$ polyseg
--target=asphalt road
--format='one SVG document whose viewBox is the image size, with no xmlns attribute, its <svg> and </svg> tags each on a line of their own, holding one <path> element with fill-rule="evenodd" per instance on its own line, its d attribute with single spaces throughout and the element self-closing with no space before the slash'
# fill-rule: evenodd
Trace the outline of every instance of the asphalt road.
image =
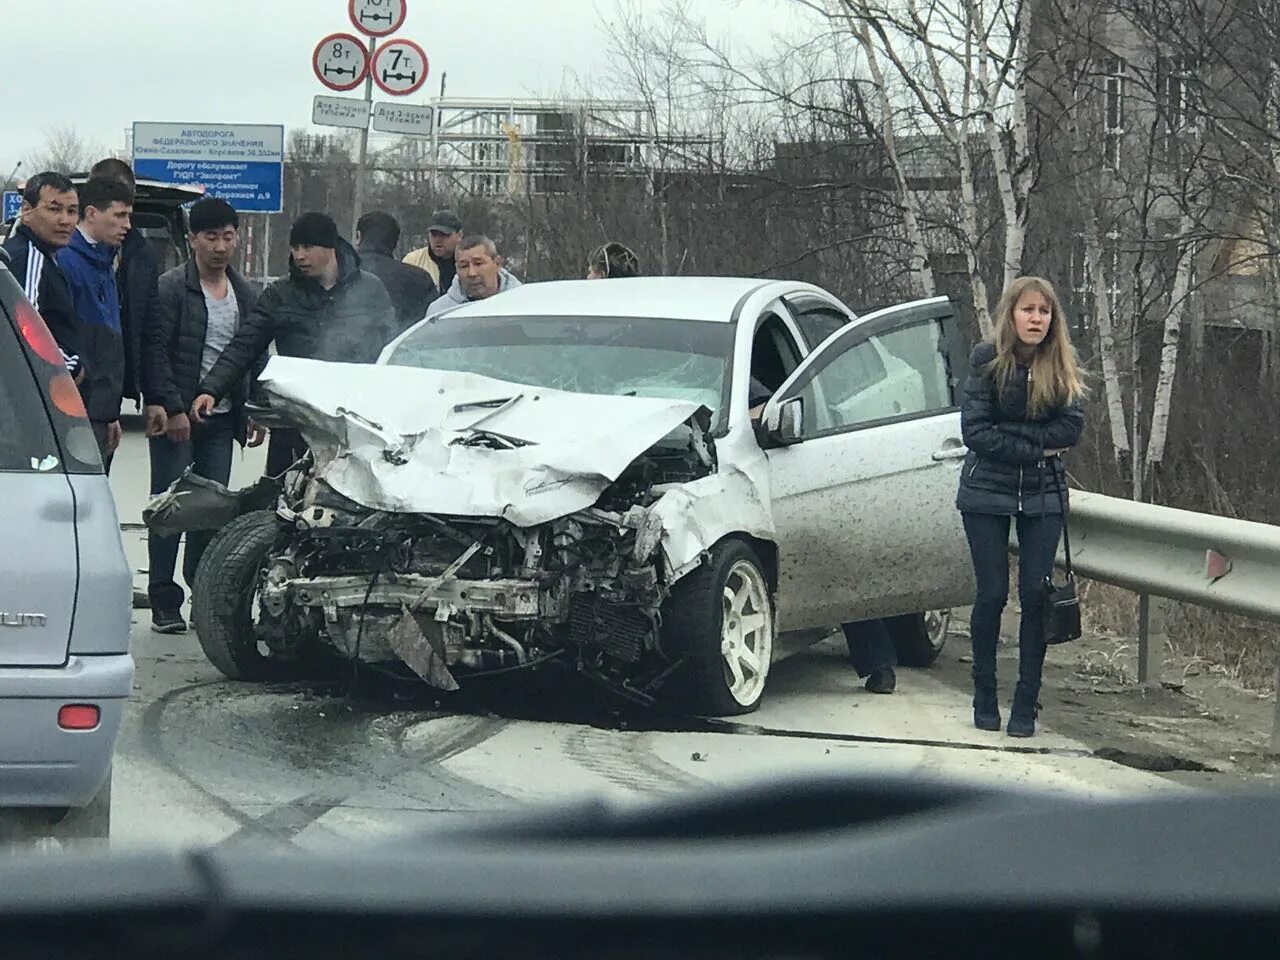
<svg viewBox="0 0 1280 960">
<path fill-rule="evenodd" d="M 399 700 L 393 690 L 353 695 L 348 687 L 266 686 L 227 682 L 206 662 L 193 635 L 165 637 L 150 633 L 148 611 L 136 611 L 131 646 L 138 668 L 134 695 L 118 747 L 113 794 L 113 846 L 118 848 L 253 843 L 285 844 L 310 849 L 383 837 L 441 823 L 447 817 L 496 814 L 600 794 L 621 801 L 654 798 L 796 771 L 870 771 L 959 778 L 1092 795 L 1184 789 L 1166 779 L 1097 759 L 1085 745 L 1045 729 L 1031 742 L 973 730 L 967 693 L 932 671 L 900 670 L 898 694 L 887 698 L 866 693 L 836 643 L 826 643 L 774 667 L 765 703 L 757 713 L 720 729 L 691 722 L 688 729 L 646 728 L 645 718 L 589 717 L 568 689 L 516 706 L 502 690 L 439 705 L 422 696 Z M 146 547 L 139 523 L 147 479 L 145 440 L 130 432 L 113 469 L 112 483 L 137 586 L 145 585 Z M 235 484 L 251 482 L 262 464 L 261 450 L 237 460 Z"/>
</svg>

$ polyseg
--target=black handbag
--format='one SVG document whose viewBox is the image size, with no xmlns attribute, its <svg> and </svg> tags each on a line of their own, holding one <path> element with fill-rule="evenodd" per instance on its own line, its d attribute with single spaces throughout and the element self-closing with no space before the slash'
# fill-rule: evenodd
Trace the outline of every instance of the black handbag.
<svg viewBox="0 0 1280 960">
<path fill-rule="evenodd" d="M 1056 463 L 1052 470 L 1055 480 L 1055 489 L 1060 503 L 1062 515 L 1062 535 L 1065 557 L 1065 580 L 1057 584 L 1052 567 L 1044 582 L 1044 608 L 1043 617 L 1045 642 L 1049 645 L 1062 644 L 1078 639 L 1082 636 L 1081 616 L 1071 557 L 1068 526 L 1068 511 L 1061 477 Z M 1041 473 L 1041 491 L 1044 498 L 1043 467 Z"/>
</svg>

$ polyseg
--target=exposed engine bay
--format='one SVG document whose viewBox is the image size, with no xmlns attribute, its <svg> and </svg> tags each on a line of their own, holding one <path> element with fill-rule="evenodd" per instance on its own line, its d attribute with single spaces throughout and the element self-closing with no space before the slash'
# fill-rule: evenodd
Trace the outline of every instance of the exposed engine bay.
<svg viewBox="0 0 1280 960">
<path fill-rule="evenodd" d="M 456 673 L 515 669 L 557 658 L 627 694 L 647 699 L 678 660 L 662 647 L 662 610 L 670 583 L 660 547 L 662 521 L 650 509 L 669 487 L 710 475 L 716 467 L 704 409 L 628 465 L 590 507 L 528 528 L 504 519 L 396 513 L 369 509 L 338 493 L 319 475 L 310 457 L 287 488 L 276 511 L 281 521 L 279 539 L 264 567 L 259 593 L 265 641 L 286 658 L 307 640 L 318 639 L 346 659 L 370 663 L 403 662 L 424 681 L 445 691 L 458 688 Z M 454 442 L 500 446 L 504 440 L 474 435 Z"/>
</svg>

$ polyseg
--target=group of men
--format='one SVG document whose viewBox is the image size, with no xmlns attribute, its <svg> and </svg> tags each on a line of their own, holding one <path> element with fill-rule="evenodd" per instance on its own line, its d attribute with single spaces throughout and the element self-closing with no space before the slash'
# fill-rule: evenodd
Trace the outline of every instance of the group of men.
<svg viewBox="0 0 1280 960">
<path fill-rule="evenodd" d="M 23 185 L 20 219 L 4 244 L 10 270 L 49 327 L 78 386 L 108 474 L 122 437 L 121 408 L 128 400 L 143 412 L 149 444 L 151 493 L 163 492 L 190 467 L 196 475 L 224 484 L 229 483 L 235 445 L 259 446 L 267 434 L 248 417 L 249 404 L 272 343 L 281 355 L 350 362 L 373 362 L 386 344 L 417 321 L 461 303 L 490 296 L 520 283 L 502 267 L 494 242 L 483 236 L 464 238 L 462 221 L 451 211 L 438 211 L 430 221 L 427 247 L 395 260 L 401 228 L 389 213 L 371 212 L 359 220 L 355 247 L 341 237 L 331 216 L 307 212 L 292 224 L 290 274 L 259 294 L 232 266 L 239 240 L 239 215 L 226 201 L 210 197 L 197 201 L 188 212 L 190 260 L 162 274 L 158 255 L 131 220 L 138 186 L 129 164 L 111 157 L 95 165 L 81 183 L 54 171 L 37 174 Z M 179 539 L 151 536 L 148 598 L 154 631 L 184 633 L 184 591 L 175 581 Z M 274 431 L 268 455 L 268 473 L 280 475 L 301 456 L 301 439 L 288 431 Z M 183 563 L 184 580 L 190 585 L 209 536 L 189 535 Z"/>
</svg>

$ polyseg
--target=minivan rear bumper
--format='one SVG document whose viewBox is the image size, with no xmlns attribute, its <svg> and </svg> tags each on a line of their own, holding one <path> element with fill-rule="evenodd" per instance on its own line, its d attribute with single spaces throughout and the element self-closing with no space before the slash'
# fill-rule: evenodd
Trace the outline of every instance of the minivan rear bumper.
<svg viewBox="0 0 1280 960">
<path fill-rule="evenodd" d="M 66 666 L 57 668 L 0 668 L 0 807 L 76 807 L 88 805 L 102 786 L 108 775 L 126 701 L 132 689 L 134 662 L 129 654 L 102 656 L 71 656 Z M 69 731 L 59 728 L 58 712 L 66 704 L 96 705 L 101 712 L 98 727 L 87 731 Z"/>
</svg>

